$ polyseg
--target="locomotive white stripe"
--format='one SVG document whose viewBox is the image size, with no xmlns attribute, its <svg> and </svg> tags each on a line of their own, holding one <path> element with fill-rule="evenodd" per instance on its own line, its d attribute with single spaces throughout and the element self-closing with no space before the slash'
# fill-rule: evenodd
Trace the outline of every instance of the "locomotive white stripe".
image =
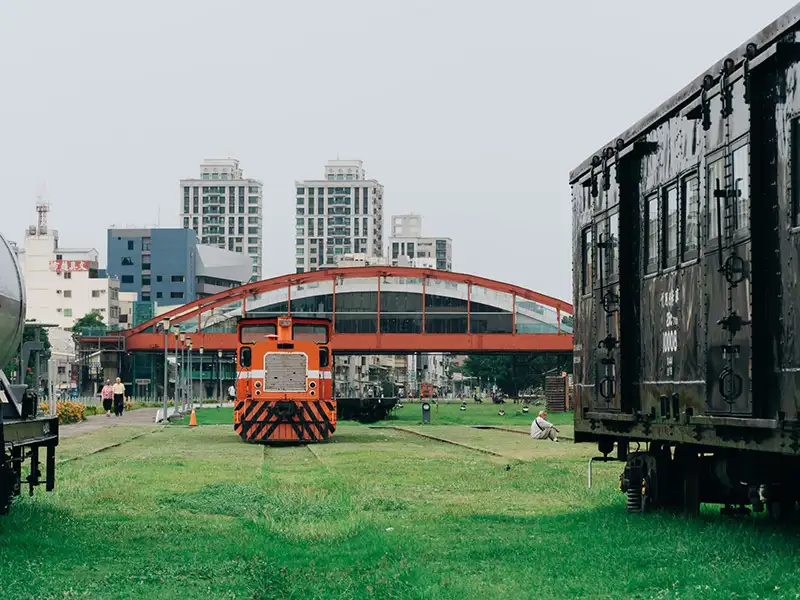
<svg viewBox="0 0 800 600">
<path fill-rule="evenodd" d="M 262 369 L 255 369 L 248 371 L 242 371 L 238 373 L 238 379 L 263 379 L 265 375 L 265 371 Z M 332 373 L 329 371 L 309 370 L 307 373 L 307 378 L 312 379 L 332 379 Z"/>
</svg>

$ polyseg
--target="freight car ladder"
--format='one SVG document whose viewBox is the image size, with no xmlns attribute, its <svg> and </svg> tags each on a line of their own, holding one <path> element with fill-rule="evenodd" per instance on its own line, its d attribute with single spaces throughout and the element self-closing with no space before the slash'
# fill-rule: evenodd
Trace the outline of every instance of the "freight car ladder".
<svg viewBox="0 0 800 600">
<path fill-rule="evenodd" d="M 728 71 L 731 67 L 726 63 L 720 77 L 720 95 L 722 102 L 722 113 L 725 129 L 724 172 L 724 184 L 717 179 L 714 194 L 716 206 L 719 271 L 726 281 L 726 315 L 716 322 L 727 332 L 727 343 L 722 346 L 723 361 L 725 365 L 718 377 L 719 391 L 725 403 L 732 407 L 734 403 L 743 393 L 743 378 L 735 369 L 735 361 L 739 358 L 740 347 L 734 343 L 737 333 L 746 325 L 751 324 L 740 316 L 734 307 L 734 294 L 737 287 L 745 278 L 746 267 L 744 259 L 738 255 L 734 237 L 737 227 L 739 200 L 743 193 L 734 177 L 733 153 L 730 148 L 730 127 L 728 118 L 733 111 L 731 87 L 728 83 Z"/>
</svg>

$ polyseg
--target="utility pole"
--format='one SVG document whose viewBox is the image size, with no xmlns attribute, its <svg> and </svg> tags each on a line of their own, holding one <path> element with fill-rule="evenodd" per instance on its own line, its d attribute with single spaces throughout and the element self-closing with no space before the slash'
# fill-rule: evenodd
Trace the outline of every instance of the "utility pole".
<svg viewBox="0 0 800 600">
<path fill-rule="evenodd" d="M 166 423 L 167 420 L 168 398 L 168 349 L 169 343 L 170 321 L 167 317 L 162 322 L 162 327 L 164 331 L 164 365 L 163 398 L 163 418 Z"/>
</svg>

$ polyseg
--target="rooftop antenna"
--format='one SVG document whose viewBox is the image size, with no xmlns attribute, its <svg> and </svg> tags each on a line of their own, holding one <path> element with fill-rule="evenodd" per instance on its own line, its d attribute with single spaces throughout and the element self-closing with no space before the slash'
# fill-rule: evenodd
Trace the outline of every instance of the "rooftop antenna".
<svg viewBox="0 0 800 600">
<path fill-rule="evenodd" d="M 37 199 L 36 210 L 38 214 L 37 225 L 37 231 L 39 235 L 46 235 L 48 231 L 48 214 L 50 210 L 50 205 L 44 198 L 44 188 L 42 191 L 37 194 Z"/>
</svg>

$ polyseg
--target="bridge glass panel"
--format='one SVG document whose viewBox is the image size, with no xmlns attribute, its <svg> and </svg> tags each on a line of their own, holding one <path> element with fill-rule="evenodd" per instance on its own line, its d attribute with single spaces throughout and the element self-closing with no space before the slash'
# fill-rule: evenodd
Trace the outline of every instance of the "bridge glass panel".
<svg viewBox="0 0 800 600">
<path fill-rule="evenodd" d="M 235 301 L 222 307 L 200 314 L 200 331 L 207 333 L 234 333 L 237 331 L 238 321 L 242 313 L 242 301 Z M 181 331 L 191 332 L 197 330 L 198 322 L 197 317 L 182 322 Z"/>
<path fill-rule="evenodd" d="M 573 315 L 568 313 L 562 312 L 561 315 L 561 333 L 565 333 L 572 334 L 574 325 L 574 319 Z"/>
<path fill-rule="evenodd" d="M 413 334 L 422 332 L 422 288 L 423 282 L 422 278 L 390 277 L 382 277 L 381 282 L 381 293 L 380 297 L 381 311 L 380 319 L 381 333 L 395 334 L 393 333 Z"/>
<path fill-rule="evenodd" d="M 468 297 L 469 291 L 467 283 L 455 282 L 429 278 L 426 283 L 425 310 L 425 332 L 433 334 L 466 334 L 468 330 Z"/>
<path fill-rule="evenodd" d="M 247 301 L 247 315 L 254 317 L 263 317 L 284 316 L 288 314 L 288 297 L 289 287 L 284 287 L 258 294 L 254 298 Z"/>
<path fill-rule="evenodd" d="M 377 333 L 378 287 L 378 277 L 373 278 L 338 278 L 336 285 L 335 312 L 335 332 L 347 334 L 372 334 Z"/>
<path fill-rule="evenodd" d="M 558 333 L 558 315 L 556 310 L 550 307 L 537 302 L 525 299 L 517 296 L 516 301 L 516 333 L 521 334 L 554 333 Z"/>
<path fill-rule="evenodd" d="M 331 320 L 333 315 L 333 280 L 327 280 L 291 286 L 290 292 L 291 300 L 291 312 L 293 316 L 309 318 L 314 318 Z"/>
<path fill-rule="evenodd" d="M 513 333 L 513 295 L 510 293 L 493 290 L 480 286 L 472 285 L 470 295 L 470 332 L 474 334 L 502 334 Z"/>
</svg>

